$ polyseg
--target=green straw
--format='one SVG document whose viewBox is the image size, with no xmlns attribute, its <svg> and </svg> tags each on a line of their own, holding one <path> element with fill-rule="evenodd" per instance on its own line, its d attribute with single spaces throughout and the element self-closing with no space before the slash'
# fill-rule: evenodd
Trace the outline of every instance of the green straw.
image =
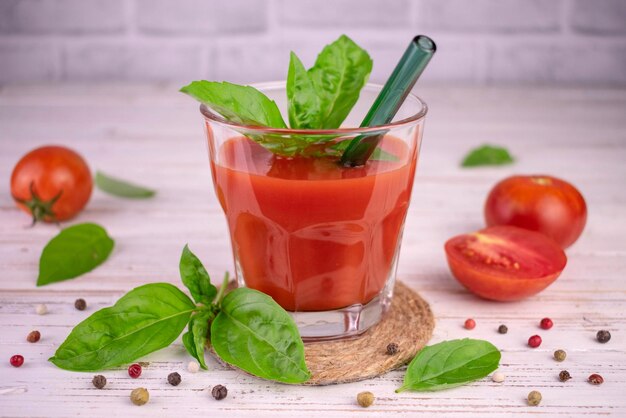
<svg viewBox="0 0 626 418">
<path fill-rule="evenodd" d="M 426 36 L 420 35 L 413 39 L 362 122 L 361 127 L 379 126 L 390 123 L 429 62 L 436 50 L 436 46 L 433 40 Z M 352 139 L 342 156 L 340 161 L 342 165 L 350 167 L 361 166 L 365 164 L 384 135 L 379 133 L 374 135 L 361 135 Z"/>
</svg>

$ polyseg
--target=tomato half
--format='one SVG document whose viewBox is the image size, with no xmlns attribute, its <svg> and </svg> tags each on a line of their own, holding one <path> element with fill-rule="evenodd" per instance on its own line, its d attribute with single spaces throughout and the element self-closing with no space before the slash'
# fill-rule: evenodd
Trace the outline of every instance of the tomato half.
<svg viewBox="0 0 626 418">
<path fill-rule="evenodd" d="M 567 260 L 565 253 L 553 240 L 539 233 L 512 226 L 495 226 L 472 233 L 456 236 L 446 242 L 445 247 L 448 262 L 453 275 L 458 281 L 475 294 L 484 298 L 499 301 L 509 301 L 518 300 L 538 293 L 555 281 L 565 267 Z"/>
<path fill-rule="evenodd" d="M 587 215 L 586 203 L 581 193 L 572 185 L 565 181 L 554 177 L 541 175 L 531 176 L 514 176 L 507 178 L 495 185 L 489 194 L 485 206 L 485 217 L 487 226 L 502 225 L 511 225 L 540 232 L 555 240 L 562 248 L 566 248 L 575 242 L 581 234 L 586 223 Z"/>
<path fill-rule="evenodd" d="M 33 222 L 41 220 L 49 222 L 62 221 L 73 217 L 85 207 L 91 195 L 93 184 L 91 172 L 85 161 L 79 154 L 72 150 L 61 146 L 45 146 L 31 151 L 21 158 L 14 168 L 11 178 L 11 192 L 15 201 L 20 208 L 33 216 Z"/>
</svg>

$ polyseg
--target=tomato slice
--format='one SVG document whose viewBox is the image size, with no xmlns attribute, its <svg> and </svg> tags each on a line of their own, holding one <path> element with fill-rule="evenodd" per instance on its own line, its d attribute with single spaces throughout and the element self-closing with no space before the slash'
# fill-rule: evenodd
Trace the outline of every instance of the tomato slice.
<svg viewBox="0 0 626 418">
<path fill-rule="evenodd" d="M 446 242 L 445 247 L 448 262 L 453 275 L 463 285 L 478 296 L 488 299 L 500 301 L 510 301 L 522 299 L 540 292 L 557 279 L 567 263 L 567 258 L 564 252 L 556 242 L 540 233 L 511 226 L 494 226 L 473 233 L 456 236 Z"/>
</svg>

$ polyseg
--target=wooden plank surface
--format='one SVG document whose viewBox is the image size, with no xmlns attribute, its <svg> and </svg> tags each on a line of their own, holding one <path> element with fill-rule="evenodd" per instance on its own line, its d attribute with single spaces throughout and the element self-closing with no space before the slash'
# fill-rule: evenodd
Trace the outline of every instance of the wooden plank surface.
<svg viewBox="0 0 626 418">
<path fill-rule="evenodd" d="M 503 350 L 501 370 L 508 376 L 502 385 L 487 379 L 445 392 L 394 394 L 405 372 L 398 371 L 364 382 L 328 387 L 295 387 L 267 382 L 225 369 L 210 359 L 208 372 L 190 374 L 184 369 L 188 358 L 180 342 L 143 360 L 150 362 L 139 381 L 129 379 L 123 369 L 104 372 L 110 382 L 102 392 L 91 387 L 92 374 L 61 371 L 46 361 L 76 323 L 137 285 L 157 280 L 178 284 L 178 258 L 183 245 L 188 242 L 215 278 L 232 265 L 225 221 L 213 193 L 200 119 L 195 103 L 177 93 L 175 86 L 5 86 L 0 92 L 0 371 L 0 416 L 184 416 L 201 413 L 207 416 L 282 417 L 322 415 L 326 417 L 415 416 L 436 413 L 446 416 L 626 416 L 626 302 L 626 91 L 518 88 L 425 88 L 420 93 L 431 106 L 400 259 L 399 277 L 429 300 L 438 320 L 432 342 L 469 336 L 488 339 Z M 563 177 L 578 186 L 588 201 L 589 221 L 581 240 L 568 250 L 569 263 L 561 278 L 544 293 L 522 302 L 505 304 L 482 301 L 467 293 L 449 274 L 442 247 L 448 237 L 483 227 L 482 204 L 494 182 L 512 173 L 544 173 Z M 106 227 L 117 243 L 108 262 L 81 278 L 41 288 L 35 287 L 39 255 L 44 245 L 59 229 L 52 224 L 28 228 L 29 218 L 15 208 L 9 193 L 10 171 L 19 157 L 34 147 L 55 142 L 77 149 L 96 168 L 158 189 L 155 199 L 142 201 L 120 200 L 95 190 L 88 208 L 72 222 L 96 221 Z M 508 146 L 519 162 L 509 167 L 461 170 L 458 162 L 469 148 L 488 142 Z M 144 385 L 151 393 L 150 403 L 138 409 L 128 399 L 131 388 Z M 375 405 L 365 411 L 355 404 L 356 393 L 368 389 L 377 395 Z M 206 389 L 220 383 L 230 388 L 227 400 L 216 402 Z M 544 399 L 540 407 L 528 407 L 524 399 L 530 390 L 541 390 Z M 609 328 L 614 338 L 606 345 L 595 342 L 595 332 Z M 179 370 L 184 380 L 178 388 L 167 385 L 166 375 Z M 527 337 L 537 333 L 543 336 L 542 347 L 532 350 L 526 346 Z M 10 355 L 22 353 L 27 363 L 17 370 L 7 363 Z M 596 388 L 585 382 L 591 372 L 603 375 L 606 383 Z M 31 329 L 40 329 L 43 338 L 35 345 L 24 340 Z M 546 315 L 556 322 L 551 331 L 540 331 L 537 324 Z M 561 347 L 569 353 L 565 363 L 552 361 L 552 352 Z M 76 297 L 86 298 L 89 308 L 81 313 L 72 307 Z M 471 333 L 461 327 L 466 317 L 474 317 L 478 325 Z M 561 369 L 569 370 L 574 379 L 562 384 L 556 377 Z M 44 316 L 35 315 L 35 305 L 45 302 L 50 312 Z M 510 327 L 507 336 L 495 332 L 501 322 Z"/>
</svg>

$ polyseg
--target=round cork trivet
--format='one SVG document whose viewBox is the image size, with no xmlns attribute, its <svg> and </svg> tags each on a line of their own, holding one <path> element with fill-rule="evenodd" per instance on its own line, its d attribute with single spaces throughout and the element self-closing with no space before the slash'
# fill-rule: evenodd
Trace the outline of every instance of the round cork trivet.
<svg viewBox="0 0 626 418">
<path fill-rule="evenodd" d="M 376 377 L 407 364 L 429 340 L 434 328 L 434 317 L 427 302 L 400 281 L 396 281 L 391 307 L 380 322 L 359 336 L 346 339 L 318 342 L 305 342 L 305 359 L 312 376 L 304 385 L 326 385 L 353 382 Z M 398 352 L 393 355 L 387 354 L 387 346 L 390 342 L 398 345 Z M 209 350 L 220 363 L 224 364 L 215 354 L 213 350 Z"/>
</svg>

